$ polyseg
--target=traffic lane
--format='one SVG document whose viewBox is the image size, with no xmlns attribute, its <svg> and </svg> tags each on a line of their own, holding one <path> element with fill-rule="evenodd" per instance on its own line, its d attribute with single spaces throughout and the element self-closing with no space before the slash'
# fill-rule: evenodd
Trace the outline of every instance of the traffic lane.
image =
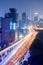
<svg viewBox="0 0 43 65">
<path fill-rule="evenodd" d="M 26 52 L 30 48 L 31 45 L 30 42 L 32 43 L 33 38 L 35 38 L 36 37 L 36 34 L 34 35 L 34 37 L 32 36 L 32 38 L 30 38 L 30 40 L 29 39 L 25 42 L 25 44 L 22 45 L 21 48 L 20 47 L 16 54 L 11 59 L 7 65 L 10 65 L 9 63 L 10 63 L 11 60 L 13 60 L 13 63 L 17 62 Z M 29 44 L 26 44 L 29 43 Z M 28 46 L 28 45 L 30 45 Z M 31 40 L 31 41 L 30 41 Z M 19 52 L 18 52 L 19 51 Z M 12 65 L 13 65 L 13 64 Z"/>
<path fill-rule="evenodd" d="M 17 51 L 17 48 L 19 48 L 23 43 L 20 44 L 20 41 L 19 44 L 17 43 L 16 46 L 14 47 L 15 51 L 12 52 L 11 55 L 6 58 L 5 61 L 3 61 L 1 65 L 3 65 L 4 64 L 5 65 L 6 62 L 12 57 L 12 54 L 14 54 Z M 25 41 L 26 38 L 28 38 L 28 36 L 32 35 L 32 33 L 28 34 L 24 39 L 22 39 L 22 41 L 24 40 Z M 17 46 L 17 45 L 19 45 Z M 16 47 L 18 47 L 16 48 Z M 5 62 L 5 61 L 7 61 Z M 20 44 L 20 45 L 19 44 Z M 3 63 L 4 62 L 4 63 Z"/>
</svg>

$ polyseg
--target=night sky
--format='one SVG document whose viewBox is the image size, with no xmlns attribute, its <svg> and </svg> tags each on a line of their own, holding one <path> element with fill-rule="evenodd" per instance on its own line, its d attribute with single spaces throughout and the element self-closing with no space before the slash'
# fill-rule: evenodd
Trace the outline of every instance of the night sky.
<svg viewBox="0 0 43 65">
<path fill-rule="evenodd" d="M 31 17 L 32 18 L 33 17 L 33 13 L 36 12 L 38 12 L 40 16 L 43 15 L 43 0 L 0 0 L 0 16 L 4 16 L 4 12 L 5 13 L 9 11 L 9 8 L 13 8 L 13 7 L 17 9 L 18 14 L 19 12 L 20 17 L 22 13 L 25 12 L 26 12 L 28 17 L 30 18 Z"/>
</svg>

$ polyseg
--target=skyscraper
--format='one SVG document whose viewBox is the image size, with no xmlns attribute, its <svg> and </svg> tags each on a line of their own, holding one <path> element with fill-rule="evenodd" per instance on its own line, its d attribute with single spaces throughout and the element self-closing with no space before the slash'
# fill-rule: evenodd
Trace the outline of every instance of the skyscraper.
<svg viewBox="0 0 43 65">
<path fill-rule="evenodd" d="M 7 43 L 8 45 L 8 43 L 13 41 L 14 40 L 18 40 L 18 32 L 17 28 L 18 18 L 18 14 L 15 8 L 10 8 L 10 12 L 6 13 L 5 12 L 5 17 L 1 18 L 0 21 L 1 25 L 0 26 L 0 30 L 2 27 L 2 32 L 0 40 L 0 42 L 4 43 L 2 44 Z"/>
<path fill-rule="evenodd" d="M 34 22 L 37 22 L 38 20 L 38 13 L 36 11 L 34 14 Z"/>
</svg>

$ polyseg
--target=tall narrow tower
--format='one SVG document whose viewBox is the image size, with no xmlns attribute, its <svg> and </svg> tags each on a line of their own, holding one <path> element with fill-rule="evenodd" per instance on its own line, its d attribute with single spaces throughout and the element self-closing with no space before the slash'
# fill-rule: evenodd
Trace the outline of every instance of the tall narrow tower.
<svg viewBox="0 0 43 65">
<path fill-rule="evenodd" d="M 37 22 L 38 20 L 38 13 L 36 11 L 34 14 L 34 21 Z"/>
</svg>

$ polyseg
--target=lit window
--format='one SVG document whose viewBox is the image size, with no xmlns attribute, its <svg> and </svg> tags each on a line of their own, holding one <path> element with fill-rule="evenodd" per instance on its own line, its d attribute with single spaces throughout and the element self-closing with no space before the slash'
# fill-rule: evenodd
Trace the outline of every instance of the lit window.
<svg viewBox="0 0 43 65">
<path fill-rule="evenodd" d="M 15 30 L 15 23 L 13 23 L 13 30 Z"/>
<path fill-rule="evenodd" d="M 0 22 L 0 29 L 1 27 L 1 20 Z"/>
<path fill-rule="evenodd" d="M 10 29 L 11 31 L 13 27 L 11 26 L 13 26 L 11 21 L 10 23 Z"/>
<path fill-rule="evenodd" d="M 14 22 L 10 22 L 10 30 L 15 30 L 15 26 L 16 26 Z"/>
</svg>

